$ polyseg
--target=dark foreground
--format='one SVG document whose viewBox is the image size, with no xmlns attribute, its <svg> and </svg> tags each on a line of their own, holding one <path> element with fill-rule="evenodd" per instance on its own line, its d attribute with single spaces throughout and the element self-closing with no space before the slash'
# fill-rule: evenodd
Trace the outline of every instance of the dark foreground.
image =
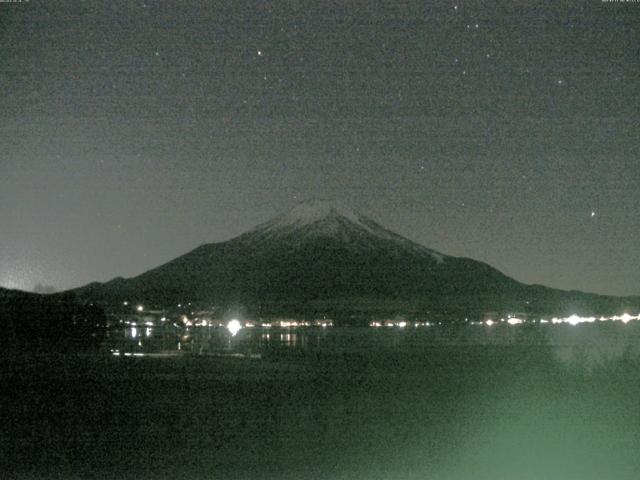
<svg viewBox="0 0 640 480">
<path fill-rule="evenodd" d="M 436 348 L 413 356 L 396 352 L 346 355 L 273 356 L 259 360 L 206 357 L 143 358 L 100 356 L 27 356 L 1 359 L 0 470 L 4 479 L 309 479 L 510 479 L 638 479 L 640 471 L 640 363 L 622 358 L 588 370 L 556 362 L 545 347 L 465 347 Z"/>
</svg>

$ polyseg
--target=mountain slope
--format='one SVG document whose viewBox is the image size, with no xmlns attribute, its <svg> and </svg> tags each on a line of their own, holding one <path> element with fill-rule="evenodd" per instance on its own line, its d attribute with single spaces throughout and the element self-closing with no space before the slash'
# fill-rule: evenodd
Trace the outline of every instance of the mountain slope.
<svg viewBox="0 0 640 480">
<path fill-rule="evenodd" d="M 107 303 L 118 303 L 124 300 L 165 305 L 172 305 L 189 301 L 218 306 L 240 304 L 261 315 L 278 314 L 309 315 L 381 315 L 404 313 L 477 316 L 487 311 L 500 311 L 554 313 L 565 306 L 580 311 L 595 311 L 601 308 L 615 308 L 612 298 L 524 285 L 481 262 L 444 255 L 395 234 L 338 202 L 326 201 L 309 201 L 229 241 L 203 245 L 180 257 L 131 279 L 118 278 L 104 284 L 91 284 L 76 291 L 84 298 Z"/>
</svg>

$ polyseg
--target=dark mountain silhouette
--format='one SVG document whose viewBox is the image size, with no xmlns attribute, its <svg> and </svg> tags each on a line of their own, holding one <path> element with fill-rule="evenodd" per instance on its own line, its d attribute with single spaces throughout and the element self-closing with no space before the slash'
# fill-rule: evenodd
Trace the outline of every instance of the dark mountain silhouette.
<svg viewBox="0 0 640 480">
<path fill-rule="evenodd" d="M 103 310 L 95 304 L 81 304 L 73 293 L 63 293 L 46 295 L 0 288 L 0 323 L 3 333 L 3 354 L 19 351 L 45 351 L 66 352 L 96 349 L 102 341 L 106 330 L 106 318 Z"/>
<path fill-rule="evenodd" d="M 302 203 L 292 210 L 229 241 L 204 245 L 163 265 L 130 279 L 118 278 L 105 283 L 92 283 L 75 291 L 81 298 L 115 305 L 125 301 L 167 306 L 188 302 L 219 306 L 242 305 L 255 316 L 288 315 L 308 316 L 327 315 L 343 318 L 363 318 L 399 314 L 448 318 L 461 316 L 471 318 L 482 316 L 486 312 L 522 312 L 534 315 L 609 313 L 640 304 L 637 298 L 610 297 L 522 284 L 484 263 L 465 258 L 447 256 L 399 236 L 338 202 L 317 200 Z"/>
</svg>

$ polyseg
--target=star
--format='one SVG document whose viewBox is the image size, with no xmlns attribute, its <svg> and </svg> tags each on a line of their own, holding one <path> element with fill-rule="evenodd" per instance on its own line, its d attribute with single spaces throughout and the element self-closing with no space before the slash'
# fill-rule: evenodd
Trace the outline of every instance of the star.
<svg viewBox="0 0 640 480">
<path fill-rule="evenodd" d="M 257 51 L 258 56 L 263 56 L 264 52 L 260 50 Z"/>
</svg>

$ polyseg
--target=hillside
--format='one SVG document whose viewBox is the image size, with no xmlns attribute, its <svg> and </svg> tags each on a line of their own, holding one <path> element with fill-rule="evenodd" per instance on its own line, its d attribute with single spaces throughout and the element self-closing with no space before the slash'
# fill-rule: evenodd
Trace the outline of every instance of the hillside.
<svg viewBox="0 0 640 480">
<path fill-rule="evenodd" d="M 130 279 L 118 278 L 104 284 L 94 283 L 76 290 L 82 298 L 113 305 L 125 301 L 168 306 L 187 302 L 219 306 L 241 305 L 257 315 L 328 315 L 345 317 L 376 316 L 398 314 L 448 317 L 452 316 L 477 317 L 487 312 L 522 312 L 533 315 L 608 313 L 638 304 L 637 300 L 557 290 L 540 286 L 528 286 L 508 277 L 486 264 L 471 259 L 448 256 L 406 239 L 382 227 L 372 220 L 339 203 L 330 201 L 313 201 L 300 204 L 292 210 L 226 242 L 205 244 L 178 258 Z"/>
</svg>

